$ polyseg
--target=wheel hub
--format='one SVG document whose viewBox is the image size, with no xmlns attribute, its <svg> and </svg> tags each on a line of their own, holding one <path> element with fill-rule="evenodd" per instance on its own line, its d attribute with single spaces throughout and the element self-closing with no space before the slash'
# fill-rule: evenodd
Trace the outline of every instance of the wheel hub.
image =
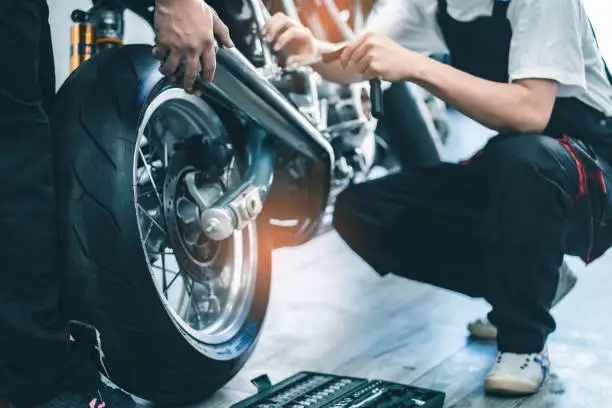
<svg viewBox="0 0 612 408">
<path fill-rule="evenodd" d="M 199 282 L 207 281 L 218 277 L 222 267 L 225 263 L 226 243 L 208 240 L 200 223 L 201 209 L 191 197 L 187 188 L 185 180 L 188 175 L 195 174 L 196 186 L 200 195 L 207 206 L 211 205 L 223 195 L 224 189 L 220 182 L 198 182 L 199 170 L 189 162 L 187 153 L 178 151 L 173 155 L 167 167 L 163 192 L 164 214 L 167 227 L 168 237 L 175 251 L 177 260 L 182 268 L 190 277 Z"/>
</svg>

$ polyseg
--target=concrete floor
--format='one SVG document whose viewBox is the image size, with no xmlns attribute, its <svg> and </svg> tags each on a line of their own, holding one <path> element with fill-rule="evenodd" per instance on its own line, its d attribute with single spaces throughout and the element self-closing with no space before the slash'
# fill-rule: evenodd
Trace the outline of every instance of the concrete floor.
<svg viewBox="0 0 612 408">
<path fill-rule="evenodd" d="M 275 383 L 301 370 L 311 370 L 410 383 L 447 392 L 447 407 L 482 407 L 501 408 L 540 407 L 553 408 L 612 407 L 612 328 L 606 324 L 612 301 L 610 297 L 612 252 L 587 268 L 575 258 L 567 260 L 580 277 L 576 289 L 553 311 L 559 325 L 549 342 L 552 361 L 552 382 L 536 396 L 522 399 L 501 399 L 483 396 L 482 380 L 496 353 L 495 344 L 469 341 L 464 324 L 489 310 L 486 303 L 393 276 L 380 278 L 343 243 L 336 233 L 331 232 L 302 247 L 277 251 L 274 256 L 273 283 L 269 311 L 259 345 L 251 359 L 235 379 L 210 399 L 197 406 L 201 408 L 226 407 L 255 392 L 249 380 L 267 372 Z M 454 131 L 464 137 L 451 136 L 445 158 L 454 161 L 467 156 L 486 141 L 488 132 L 475 126 L 472 122 L 455 115 Z"/>
</svg>

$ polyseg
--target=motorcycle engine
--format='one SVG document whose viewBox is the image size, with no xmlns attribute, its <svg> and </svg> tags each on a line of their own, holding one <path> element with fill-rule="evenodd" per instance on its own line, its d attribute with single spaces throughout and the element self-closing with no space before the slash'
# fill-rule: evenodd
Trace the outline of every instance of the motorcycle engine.
<svg viewBox="0 0 612 408">
<path fill-rule="evenodd" d="M 333 178 L 332 193 L 340 191 L 352 183 L 361 181 L 367 177 L 374 163 L 376 148 L 376 140 L 375 136 L 376 122 L 371 116 L 369 110 L 369 95 L 368 84 L 340 85 L 325 81 L 310 68 L 305 67 L 289 74 L 283 72 L 268 47 L 264 44 L 261 33 L 267 0 L 207 0 L 207 3 L 217 11 L 220 17 L 228 26 L 237 49 L 259 70 L 264 77 L 271 81 L 282 94 L 326 137 L 333 147 L 336 160 Z M 153 24 L 153 0 L 110 0 L 129 8 Z"/>
<path fill-rule="evenodd" d="M 304 67 L 288 74 L 278 75 L 270 80 L 275 86 L 330 142 L 335 152 L 335 165 L 332 189 L 338 193 L 352 183 L 363 181 L 368 175 L 373 165 L 376 151 L 376 141 L 375 137 L 376 121 L 371 117 L 369 109 L 369 93 L 366 84 L 341 85 L 322 80 L 311 68 Z"/>
</svg>

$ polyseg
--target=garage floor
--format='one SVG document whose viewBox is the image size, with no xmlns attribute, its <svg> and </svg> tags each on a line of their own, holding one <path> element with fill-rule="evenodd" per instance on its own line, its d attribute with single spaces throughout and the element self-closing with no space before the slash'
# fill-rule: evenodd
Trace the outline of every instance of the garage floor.
<svg viewBox="0 0 612 408">
<path fill-rule="evenodd" d="M 248 380 L 267 372 L 275 383 L 301 370 L 311 370 L 397 381 L 447 391 L 447 407 L 488 407 L 495 408 L 544 407 L 549 408 L 612 407 L 612 327 L 608 325 L 612 301 L 608 291 L 612 286 L 612 253 L 587 268 L 573 258 L 568 261 L 580 277 L 577 287 L 554 311 L 559 326 L 549 343 L 552 361 L 552 381 L 546 389 L 534 397 L 516 400 L 484 397 L 482 380 L 496 352 L 495 344 L 469 341 L 464 326 L 469 320 L 486 312 L 489 307 L 483 302 L 392 276 L 381 278 L 347 248 L 335 232 L 331 232 L 300 248 L 279 250 L 274 255 L 273 285 L 269 311 L 259 345 L 248 364 L 233 381 L 209 400 L 197 406 L 202 408 L 225 407 L 252 394 L 255 390 Z M 468 140 L 453 137 L 449 144 L 447 160 L 465 157 L 486 140 L 486 134 L 465 119 L 455 118 L 457 133 L 474 136 Z"/>
<path fill-rule="evenodd" d="M 410 383 L 447 392 L 446 408 L 601 408 L 612 407 L 612 326 L 608 325 L 612 308 L 612 273 L 612 251 L 587 268 L 575 259 L 567 260 L 579 276 L 577 288 L 553 311 L 559 325 L 549 344 L 552 360 L 552 382 L 538 395 L 523 399 L 505 399 L 484 397 L 482 380 L 496 353 L 495 344 L 469 341 L 464 324 L 489 310 L 486 303 L 390 275 L 382 279 L 348 249 L 336 233 L 331 232 L 302 247 L 276 251 L 274 257 L 273 284 L 268 314 L 260 341 L 251 359 L 235 379 L 208 400 L 192 408 L 225 408 L 255 393 L 249 380 L 265 373 L 276 383 L 298 371 L 310 370 Z M 487 133 L 464 118 L 454 117 L 453 129 L 458 133 L 471 138 L 451 137 L 445 159 L 454 160 L 466 157 L 486 141 Z"/>
</svg>

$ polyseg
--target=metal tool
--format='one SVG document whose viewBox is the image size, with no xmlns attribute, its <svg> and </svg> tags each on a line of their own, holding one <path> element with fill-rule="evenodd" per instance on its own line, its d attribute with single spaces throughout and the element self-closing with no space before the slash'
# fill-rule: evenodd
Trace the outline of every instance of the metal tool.
<svg viewBox="0 0 612 408">
<path fill-rule="evenodd" d="M 335 50 L 307 60 L 302 62 L 296 63 L 283 68 L 283 73 L 289 73 L 294 72 L 301 68 L 305 67 L 309 67 L 319 63 L 328 63 L 333 61 L 339 58 L 345 47 L 349 43 L 344 42 L 338 44 L 338 46 Z"/>
<path fill-rule="evenodd" d="M 323 58 L 324 57 L 320 56 L 319 57 L 315 57 L 300 63 L 295 63 L 283 68 L 283 72 L 285 73 L 289 73 L 294 72 L 301 68 L 305 67 L 309 67 L 316 64 L 321 63 L 323 62 Z"/>
<path fill-rule="evenodd" d="M 380 400 L 384 396 L 387 391 L 385 387 L 380 387 L 372 390 L 370 395 L 354 404 L 351 405 L 347 408 L 363 408 L 370 405 L 374 402 Z"/>
<path fill-rule="evenodd" d="M 292 73 L 304 67 L 309 67 L 319 63 L 326 63 L 331 62 L 339 58 L 348 42 L 344 42 L 339 44 L 338 48 L 334 51 L 327 53 L 321 55 L 299 63 L 292 64 L 284 68 L 283 69 L 283 73 Z M 384 115 L 383 98 L 382 84 L 381 79 L 370 79 L 370 99 L 372 116 L 377 119 L 381 119 Z"/>
<path fill-rule="evenodd" d="M 372 116 L 377 119 L 381 119 L 384 115 L 383 98 L 382 84 L 380 79 L 370 79 L 370 96 L 371 108 Z"/>
</svg>

